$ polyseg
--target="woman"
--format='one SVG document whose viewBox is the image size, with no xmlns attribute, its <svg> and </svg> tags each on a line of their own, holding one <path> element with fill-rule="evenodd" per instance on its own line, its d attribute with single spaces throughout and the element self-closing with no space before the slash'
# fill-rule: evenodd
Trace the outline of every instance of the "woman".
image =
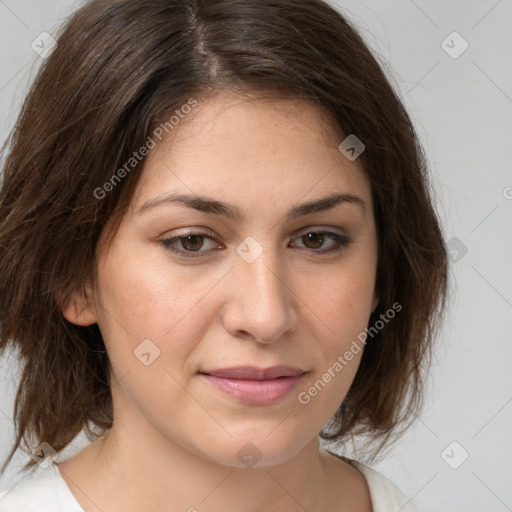
<svg viewBox="0 0 512 512">
<path fill-rule="evenodd" d="M 430 199 L 423 155 L 409 117 L 362 39 L 340 14 L 320 0 L 92 0 L 69 19 L 31 89 L 11 137 L 0 198 L 1 347 L 17 346 L 24 367 L 16 401 L 17 439 L 3 469 L 23 442 L 30 457 L 24 469 L 40 466 L 0 497 L 0 511 L 69 509 L 74 511 L 197 510 L 299 511 L 308 510 L 414 511 L 414 507 L 394 484 L 364 464 L 319 447 L 319 439 L 341 448 L 362 437 L 368 444 L 356 458 L 374 457 L 407 426 L 420 407 L 422 384 L 446 295 L 447 261 L 440 225 Z M 93 443 L 71 458 L 59 460 L 58 455 L 83 428 Z"/>
</svg>

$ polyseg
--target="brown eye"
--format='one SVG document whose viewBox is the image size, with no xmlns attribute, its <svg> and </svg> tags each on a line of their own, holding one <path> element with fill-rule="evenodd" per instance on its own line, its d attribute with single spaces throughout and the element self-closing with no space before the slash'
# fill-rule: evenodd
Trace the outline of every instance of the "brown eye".
<svg viewBox="0 0 512 512">
<path fill-rule="evenodd" d="M 322 233 L 315 232 L 311 232 L 301 237 L 305 245 L 309 249 L 316 249 L 321 248 L 325 238 Z"/>
<path fill-rule="evenodd" d="M 180 238 L 182 246 L 185 250 L 195 251 L 199 250 L 202 246 L 204 242 L 204 237 L 201 235 L 188 235 L 188 236 Z"/>
<path fill-rule="evenodd" d="M 168 250 L 184 258 L 191 258 L 206 257 L 211 255 L 212 251 L 222 249 L 219 245 L 215 246 L 215 239 L 210 235 L 203 233 L 190 233 L 183 235 L 161 240 L 160 243 Z M 300 241 L 298 245 L 292 242 L 292 247 L 296 247 L 300 249 L 312 252 L 321 256 L 340 251 L 352 242 L 352 238 L 348 236 L 328 231 L 310 231 L 300 236 L 295 240 Z M 208 241 L 213 245 L 208 249 Z M 327 245 L 326 246 L 326 242 L 331 242 Z"/>
<path fill-rule="evenodd" d="M 160 242 L 166 249 L 183 257 L 200 257 L 206 255 L 203 253 L 212 252 L 207 249 L 213 249 L 215 244 L 213 242 L 215 241 L 212 236 L 202 233 L 191 233 L 162 240 Z M 208 241 L 213 246 L 208 248 Z"/>
<path fill-rule="evenodd" d="M 340 251 L 352 243 L 352 237 L 344 234 L 340 234 L 328 231 L 310 231 L 300 235 L 297 239 L 300 243 L 292 243 L 293 246 L 301 249 L 310 251 L 319 255 L 324 255 Z"/>
</svg>

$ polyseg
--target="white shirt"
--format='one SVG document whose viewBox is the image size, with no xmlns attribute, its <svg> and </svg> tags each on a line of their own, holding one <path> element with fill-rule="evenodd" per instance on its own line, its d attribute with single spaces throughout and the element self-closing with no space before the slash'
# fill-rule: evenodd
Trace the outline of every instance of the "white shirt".
<svg viewBox="0 0 512 512">
<path fill-rule="evenodd" d="M 47 467 L 39 467 L 29 472 L 16 484 L 10 489 L 0 492 L 0 512 L 84 512 L 59 472 L 58 464 L 54 462 Z M 410 502 L 396 486 L 382 474 L 371 468 L 351 460 L 355 466 L 365 477 L 369 488 L 373 508 L 373 512 L 417 512 Z"/>
</svg>

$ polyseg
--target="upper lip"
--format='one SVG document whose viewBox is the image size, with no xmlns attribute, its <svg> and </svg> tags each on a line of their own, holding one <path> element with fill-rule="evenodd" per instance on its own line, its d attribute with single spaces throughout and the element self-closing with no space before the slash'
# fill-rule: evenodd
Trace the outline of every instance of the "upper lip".
<svg viewBox="0 0 512 512">
<path fill-rule="evenodd" d="M 275 379 L 281 377 L 290 377 L 302 375 L 305 372 L 299 368 L 285 365 L 276 366 L 265 368 L 260 368 L 252 366 L 241 366 L 205 371 L 201 371 L 200 373 L 216 377 L 223 378 L 255 380 L 266 380 Z"/>
</svg>

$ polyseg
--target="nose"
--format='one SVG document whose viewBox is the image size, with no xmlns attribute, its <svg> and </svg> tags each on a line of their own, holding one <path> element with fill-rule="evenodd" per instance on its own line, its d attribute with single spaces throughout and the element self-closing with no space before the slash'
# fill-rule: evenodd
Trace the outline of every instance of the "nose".
<svg viewBox="0 0 512 512">
<path fill-rule="evenodd" d="M 223 318 L 224 327 L 233 336 L 251 338 L 262 344 L 270 344 L 282 338 L 295 330 L 297 323 L 297 307 L 300 300 L 293 290 L 285 263 L 278 256 L 275 251 L 265 248 L 258 258 L 250 263 L 240 257 L 236 256 L 234 266 L 230 273 L 228 286 L 230 290 L 229 301 L 225 306 Z"/>
</svg>

